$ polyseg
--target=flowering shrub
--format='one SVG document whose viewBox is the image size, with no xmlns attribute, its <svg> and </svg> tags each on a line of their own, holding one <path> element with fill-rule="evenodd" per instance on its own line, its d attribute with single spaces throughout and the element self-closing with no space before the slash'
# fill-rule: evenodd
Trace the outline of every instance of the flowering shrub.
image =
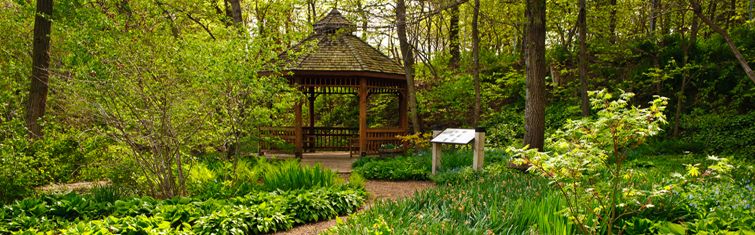
<svg viewBox="0 0 755 235">
<path fill-rule="evenodd" d="M 611 234 L 615 223 L 622 217 L 654 206 L 649 199 L 658 193 L 636 189 L 632 178 L 637 176 L 635 171 L 625 169 L 624 163 L 628 151 L 642 144 L 648 137 L 658 134 L 666 120 L 663 112 L 667 104 L 667 98 L 656 96 L 648 108 L 639 108 L 628 104 L 634 94 L 626 91 L 616 98 L 605 90 L 589 92 L 593 109 L 597 109 L 596 117 L 569 121 L 546 141 L 545 153 L 527 147 L 520 149 L 512 147 L 508 149 L 516 155 L 514 164 L 529 165 L 528 171 L 547 177 L 560 191 L 568 206 L 564 213 L 586 234 L 606 233 Z"/>
<path fill-rule="evenodd" d="M 398 138 L 411 150 L 415 152 L 419 150 L 426 149 L 430 147 L 430 141 L 432 137 L 432 133 L 417 133 L 409 135 L 403 135 L 395 136 Z"/>
</svg>

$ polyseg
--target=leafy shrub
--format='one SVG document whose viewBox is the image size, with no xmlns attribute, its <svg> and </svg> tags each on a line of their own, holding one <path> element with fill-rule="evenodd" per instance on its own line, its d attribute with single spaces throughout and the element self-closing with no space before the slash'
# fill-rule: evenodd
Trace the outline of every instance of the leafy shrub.
<svg viewBox="0 0 755 235">
<path fill-rule="evenodd" d="M 190 195 L 195 195 L 206 194 L 211 197 L 214 194 L 218 194 L 219 189 L 215 183 L 217 183 L 217 178 L 215 173 L 209 169 L 204 164 L 200 163 L 196 163 L 191 166 L 189 170 L 187 179 L 186 188 Z"/>
<path fill-rule="evenodd" d="M 289 215 L 284 214 L 282 208 L 269 204 L 264 203 L 254 206 L 237 206 L 221 209 L 199 219 L 194 230 L 198 234 L 215 234 L 222 231 L 228 234 L 254 234 L 267 233 L 286 230 L 291 228 L 293 224 Z"/>
<path fill-rule="evenodd" d="M 112 233 L 130 233 L 134 234 L 159 233 L 195 232 L 200 234 L 235 231 L 234 233 L 264 233 L 285 230 L 296 224 L 318 221 L 353 212 L 363 204 L 366 198 L 364 189 L 347 186 L 336 186 L 305 190 L 262 192 L 254 193 L 243 196 L 224 199 L 176 198 L 167 200 L 158 200 L 148 197 L 119 200 L 114 203 L 97 202 L 79 194 L 71 194 L 25 199 L 6 206 L 0 209 L 0 234 L 26 230 L 31 232 L 38 231 L 50 231 L 62 228 L 59 233 L 69 234 L 86 233 L 100 231 L 108 231 Z"/>
<path fill-rule="evenodd" d="M 683 130 L 682 137 L 682 142 L 687 143 L 687 147 L 691 150 L 698 150 L 707 153 L 734 153 L 753 160 L 755 155 L 755 115 L 755 111 L 751 111 L 743 115 L 720 114 L 705 114 L 695 113 L 684 116 L 681 125 Z"/>
<path fill-rule="evenodd" d="M 270 191 L 277 190 L 285 190 L 308 189 L 318 187 L 326 187 L 336 185 L 339 179 L 336 173 L 329 169 L 323 167 L 318 164 L 314 166 L 304 166 L 295 161 L 286 161 L 277 167 L 268 170 L 264 176 L 264 188 Z"/>
<path fill-rule="evenodd" d="M 694 184 L 687 187 L 682 191 L 678 201 L 690 217 L 687 227 L 694 233 L 709 231 L 725 231 L 729 230 L 733 231 L 740 230 L 751 231 L 755 230 L 755 207 L 752 206 L 755 201 L 755 193 L 750 186 L 741 187 L 730 182 L 722 182 L 720 183 Z"/>
<path fill-rule="evenodd" d="M 630 105 L 630 101 L 634 94 L 625 92 L 615 98 L 605 90 L 590 92 L 592 107 L 597 110 L 595 118 L 584 118 L 580 120 L 571 120 L 546 140 L 545 152 L 540 152 L 536 149 L 519 149 L 512 147 L 508 150 L 516 153 L 519 158 L 515 159 L 516 164 L 528 166 L 528 171 L 547 177 L 562 193 L 563 198 L 569 202 L 569 209 L 564 212 L 577 226 L 581 232 L 588 234 L 607 233 L 611 234 L 616 222 L 623 216 L 654 206 L 651 199 L 655 194 L 639 190 L 631 180 L 635 174 L 623 164 L 627 159 L 627 152 L 635 147 L 644 143 L 648 136 L 654 136 L 661 131 L 660 125 L 666 123 L 663 112 L 668 100 L 663 97 L 656 97 L 647 108 L 640 108 Z M 638 205 L 636 208 L 630 205 Z"/>
<path fill-rule="evenodd" d="M 120 186 L 112 185 L 95 185 L 90 191 L 91 196 L 93 201 L 103 203 L 113 203 L 118 200 L 124 199 L 129 196 L 128 192 Z"/>
<path fill-rule="evenodd" d="M 170 222 L 167 221 L 160 217 L 136 216 L 134 217 L 108 217 L 104 219 L 82 222 L 61 230 L 61 234 L 144 234 L 164 234 L 173 231 L 170 226 Z"/>
<path fill-rule="evenodd" d="M 414 155 L 391 158 L 363 157 L 354 162 L 352 166 L 354 172 L 358 173 L 368 179 L 389 180 L 428 180 L 431 172 L 431 155 L 426 152 L 422 152 Z M 467 149 L 444 151 L 441 157 L 441 163 L 440 172 L 449 171 L 455 171 L 472 165 L 472 152 Z M 492 151 L 486 151 L 485 164 L 493 164 L 503 161 L 506 157 L 499 151 L 494 150 Z"/>
<path fill-rule="evenodd" d="M 353 171 L 369 179 L 392 180 L 427 180 L 429 169 L 423 164 L 410 157 L 399 157 L 394 159 L 384 160 L 375 160 L 365 163 L 359 167 L 353 169 Z"/>
<path fill-rule="evenodd" d="M 487 173 L 473 180 L 461 181 L 448 186 L 443 186 L 419 192 L 413 197 L 395 201 L 378 201 L 367 210 L 352 216 L 324 233 L 329 234 L 368 234 L 372 232 L 387 232 L 391 234 L 542 234 L 572 234 L 576 232 L 575 227 L 563 216 L 556 212 L 565 209 L 565 203 L 549 186 L 546 179 L 524 174 L 507 168 L 502 164 L 494 164 L 486 167 Z"/>
</svg>

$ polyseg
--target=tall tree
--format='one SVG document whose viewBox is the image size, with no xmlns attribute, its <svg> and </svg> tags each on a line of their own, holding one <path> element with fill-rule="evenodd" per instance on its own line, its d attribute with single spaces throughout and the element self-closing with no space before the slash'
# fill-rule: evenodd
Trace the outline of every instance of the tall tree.
<svg viewBox="0 0 755 235">
<path fill-rule="evenodd" d="M 405 0 L 397 0 L 396 9 L 396 28 L 399 40 L 399 45 L 404 64 L 404 68 L 407 81 L 407 92 L 409 117 L 412 124 L 413 132 L 418 134 L 420 131 L 420 127 L 418 122 L 417 105 L 414 76 L 413 77 L 414 70 L 414 57 L 412 49 L 408 42 L 406 28 L 407 19 L 406 18 L 406 7 Z"/>
<path fill-rule="evenodd" d="M 684 103 L 686 87 L 690 78 L 689 70 L 687 67 L 689 60 L 690 52 L 693 52 L 696 45 L 697 34 L 699 27 L 699 22 L 697 17 L 693 15 L 692 17 L 691 30 L 689 36 L 689 40 L 685 40 L 685 30 L 679 30 L 682 37 L 681 44 L 683 56 L 681 65 L 683 69 L 683 73 L 682 82 L 677 93 L 677 101 L 675 109 L 673 130 L 672 135 L 674 137 L 680 137 L 680 132 L 679 127 L 680 127 L 682 107 Z M 681 12 L 682 22 L 684 21 L 684 17 L 687 12 L 686 10 Z M 683 22 L 681 27 L 682 28 L 684 27 Z"/>
<path fill-rule="evenodd" d="M 546 27 L 545 23 L 546 13 L 546 0 L 526 0 L 527 27 L 526 56 L 526 90 L 525 113 L 525 127 L 524 144 L 532 148 L 536 148 L 542 150 L 544 142 L 545 116 L 545 78 L 546 74 L 545 45 Z"/>
<path fill-rule="evenodd" d="M 616 31 L 617 19 L 617 0 L 610 0 L 610 20 L 609 25 L 610 37 L 609 41 L 613 44 L 614 43 L 616 43 L 617 39 Z"/>
<path fill-rule="evenodd" d="M 479 47 L 480 41 L 478 24 L 479 18 L 480 4 L 480 0 L 474 0 L 473 14 L 472 23 L 472 45 L 473 67 L 473 74 L 474 86 L 475 98 L 473 118 L 473 126 L 477 126 L 479 122 L 480 111 L 481 107 L 481 89 L 479 73 L 480 73 L 479 56 Z"/>
<path fill-rule="evenodd" d="M 239 24 L 243 23 L 242 13 L 240 4 L 240 0 L 228 0 L 230 3 L 231 9 L 230 7 L 231 13 L 231 14 L 234 24 Z M 227 11 L 230 9 L 226 9 Z"/>
<path fill-rule="evenodd" d="M 32 72 L 26 116 L 26 122 L 30 137 L 35 138 L 41 137 L 43 133 L 38 121 L 45 113 L 48 89 L 49 71 L 50 57 L 49 53 L 50 45 L 51 22 L 53 7 L 53 0 L 38 0 L 36 6 L 36 13 L 34 27 L 32 59 Z"/>
<path fill-rule="evenodd" d="M 660 0 L 652 0 L 651 3 L 650 19 L 649 20 L 650 24 L 649 29 L 649 33 L 654 34 L 656 30 L 657 24 L 657 19 L 659 16 Z"/>
<path fill-rule="evenodd" d="M 587 62 L 588 58 L 587 54 L 586 41 L 587 26 L 586 19 L 586 0 L 579 0 L 578 26 L 579 30 L 579 69 L 580 89 L 581 107 L 582 115 L 586 117 L 590 115 L 590 106 L 589 101 L 587 95 Z"/>
<path fill-rule="evenodd" d="M 449 31 L 449 49 L 451 57 L 449 61 L 449 66 L 453 68 L 458 68 L 460 60 L 461 55 L 460 50 L 459 29 L 460 13 L 459 9 L 459 5 L 455 4 L 450 8 Z"/>
<path fill-rule="evenodd" d="M 735 56 L 738 61 L 748 77 L 751 80 L 755 83 L 755 74 L 749 65 L 747 61 L 738 49 L 734 43 L 730 35 L 713 21 L 702 14 L 700 3 L 696 0 L 689 0 L 695 14 L 706 24 L 714 31 L 722 36 L 730 49 Z"/>
</svg>

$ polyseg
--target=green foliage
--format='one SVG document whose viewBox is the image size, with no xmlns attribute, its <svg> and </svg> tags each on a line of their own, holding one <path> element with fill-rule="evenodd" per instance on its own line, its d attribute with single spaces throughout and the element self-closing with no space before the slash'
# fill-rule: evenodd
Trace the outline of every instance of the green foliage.
<svg viewBox="0 0 755 235">
<path fill-rule="evenodd" d="M 130 195 L 124 189 L 119 186 L 113 185 L 95 185 L 90 191 L 92 198 L 95 202 L 114 203 L 115 201 L 127 198 Z"/>
<path fill-rule="evenodd" d="M 659 133 L 661 124 L 665 123 L 665 116 L 663 112 L 667 103 L 665 98 L 659 97 L 650 103 L 650 107 L 642 109 L 628 104 L 634 93 L 624 93 L 615 98 L 605 90 L 590 93 L 592 106 L 597 110 L 597 117 L 569 121 L 546 141 L 545 152 L 539 152 L 535 149 L 522 149 L 510 148 L 518 157 L 514 163 L 529 165 L 528 171 L 547 177 L 558 187 L 570 208 L 564 212 L 578 227 L 584 233 L 592 234 L 599 233 L 611 233 L 617 220 L 627 214 L 636 213 L 633 211 L 654 207 L 650 200 L 655 194 L 637 189 L 632 179 L 635 173 L 623 165 L 627 158 L 627 152 L 637 146 L 643 144 L 648 137 Z M 635 201 L 640 208 L 634 208 Z"/>
<path fill-rule="evenodd" d="M 387 180 L 428 180 L 431 172 L 432 165 L 431 160 L 432 156 L 427 152 L 420 152 L 415 155 L 403 156 L 392 158 L 364 157 L 357 160 L 352 165 L 353 171 L 363 176 L 368 179 Z M 472 166 L 472 152 L 468 149 L 456 149 L 442 152 L 441 166 L 440 168 L 441 172 L 448 171 L 456 171 L 462 168 Z M 485 160 L 486 164 L 501 162 L 505 157 L 501 151 L 492 150 L 486 152 Z"/>
<path fill-rule="evenodd" d="M 354 168 L 353 171 L 363 176 L 368 179 L 393 180 L 427 180 L 428 170 L 426 168 L 426 164 L 424 164 L 413 157 L 398 157 L 388 160 L 362 160 L 367 163 L 358 163 L 359 166 Z"/>
<path fill-rule="evenodd" d="M 308 189 L 319 187 L 326 187 L 336 185 L 340 179 L 335 172 L 329 169 L 325 168 L 318 164 L 313 166 L 303 166 L 297 161 L 286 161 L 280 165 L 266 172 L 263 179 L 265 188 L 270 191 L 275 190 L 285 190 Z"/>
<path fill-rule="evenodd" d="M 158 200 L 148 197 L 118 200 L 113 203 L 103 200 L 98 202 L 93 195 L 87 196 L 72 194 L 25 199 L 3 207 L 0 211 L 0 233 L 8 233 L 16 231 L 59 231 L 63 233 L 78 233 L 99 231 L 105 229 L 113 233 L 154 231 L 169 232 L 194 232 L 202 234 L 233 231 L 244 233 L 262 233 L 285 230 L 293 225 L 324 220 L 356 211 L 366 200 L 365 189 L 335 186 L 306 190 L 262 192 L 224 199 L 176 198 L 168 200 Z"/>
<path fill-rule="evenodd" d="M 290 217 L 282 213 L 281 209 L 273 205 L 263 203 L 258 205 L 249 207 L 245 206 L 238 206 L 222 209 L 214 212 L 208 216 L 203 217 L 197 222 L 195 230 L 198 234 L 215 234 L 222 231 L 225 234 L 254 234 L 267 233 L 286 230 L 292 228 L 292 222 Z"/>
<path fill-rule="evenodd" d="M 545 179 L 519 173 L 501 164 L 492 164 L 484 168 L 486 173 L 474 178 L 419 192 L 413 197 L 396 201 L 379 201 L 368 210 L 352 216 L 326 232 L 328 234 L 370 234 L 377 232 L 396 234 L 428 233 L 435 234 L 481 234 L 490 233 L 499 234 L 503 233 L 516 234 L 526 233 L 557 234 L 570 234 L 576 231 L 566 218 L 557 213 L 565 207 L 564 201 L 553 192 Z"/>
<path fill-rule="evenodd" d="M 63 130 L 57 123 L 47 122 L 44 130 L 46 134 L 43 138 L 33 141 L 26 138 L 26 130 L 21 120 L 14 120 L 0 123 L 0 165 L 4 166 L 0 170 L 0 202 L 13 200 L 29 194 L 32 187 L 46 184 L 52 182 L 65 183 L 80 179 L 81 169 L 86 167 L 88 162 L 106 155 L 102 149 L 107 144 L 104 138 L 84 133 L 78 133 L 74 130 Z"/>
<path fill-rule="evenodd" d="M 755 156 L 755 139 L 755 111 L 751 111 L 743 115 L 711 114 L 699 114 L 697 113 L 684 116 L 682 122 L 683 136 L 680 141 L 685 144 L 689 151 L 708 153 L 729 153 L 738 155 L 753 160 L 752 156 Z"/>
</svg>

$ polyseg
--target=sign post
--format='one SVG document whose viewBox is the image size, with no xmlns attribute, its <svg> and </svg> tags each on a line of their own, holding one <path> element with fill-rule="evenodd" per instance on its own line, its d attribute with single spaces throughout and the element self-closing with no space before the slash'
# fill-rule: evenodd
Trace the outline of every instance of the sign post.
<svg viewBox="0 0 755 235">
<path fill-rule="evenodd" d="M 481 170 L 484 162 L 484 151 L 485 131 L 483 128 L 471 129 L 463 129 L 449 128 L 441 132 L 439 131 L 433 131 L 434 138 L 431 140 L 432 146 L 432 174 L 435 175 L 441 164 L 441 144 L 468 144 L 474 139 L 473 150 L 473 169 L 477 170 Z"/>
</svg>

